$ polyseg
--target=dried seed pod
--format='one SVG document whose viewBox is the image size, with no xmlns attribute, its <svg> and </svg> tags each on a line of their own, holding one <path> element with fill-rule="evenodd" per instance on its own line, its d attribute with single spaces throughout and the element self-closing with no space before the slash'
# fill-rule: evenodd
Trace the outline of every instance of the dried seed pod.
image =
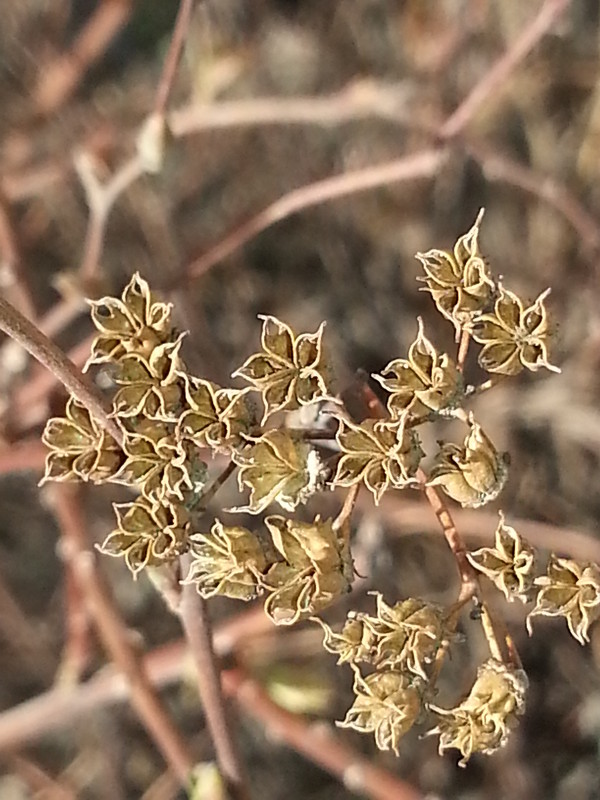
<svg viewBox="0 0 600 800">
<path fill-rule="evenodd" d="M 450 320 L 458 331 L 471 321 L 489 306 L 495 287 L 479 248 L 478 241 L 479 229 L 483 215 L 483 208 L 479 213 L 474 225 L 468 232 L 457 240 L 452 253 L 435 249 L 415 255 L 425 269 L 426 277 L 422 279 L 441 313 Z"/>
<path fill-rule="evenodd" d="M 188 407 L 180 416 L 177 426 L 177 435 L 181 438 L 189 438 L 201 447 L 209 447 L 216 451 L 229 451 L 233 448 L 239 447 L 245 442 L 244 435 L 249 433 L 254 423 L 253 413 L 248 401 L 248 390 L 237 390 L 221 388 L 210 382 L 199 378 L 189 378 L 185 385 L 185 396 Z"/>
<path fill-rule="evenodd" d="M 150 291 L 148 283 L 135 272 L 130 282 L 124 289 L 120 299 L 112 297 L 105 297 L 97 301 L 89 301 L 92 321 L 99 332 L 92 344 L 91 353 L 83 370 L 96 363 L 117 363 L 126 353 L 135 353 L 147 359 L 157 346 L 173 340 L 173 331 L 170 318 L 171 312 L 171 305 L 156 300 Z"/>
<path fill-rule="evenodd" d="M 104 554 L 116 557 L 122 557 L 135 578 L 145 566 L 159 566 L 174 559 L 187 549 L 189 534 L 189 518 L 183 507 L 164 503 L 141 496 L 133 503 L 123 504 L 114 504 L 118 527 L 110 533 L 99 548 Z"/>
<path fill-rule="evenodd" d="M 560 558 L 552 554 L 549 561 L 546 575 L 536 578 L 534 582 L 539 588 L 535 607 L 527 617 L 527 626 L 531 636 L 532 631 L 531 620 L 534 616 L 565 616 L 571 634 L 583 645 L 589 641 L 589 626 L 600 617 L 600 568 L 595 563 L 581 562 L 572 559 Z"/>
<path fill-rule="evenodd" d="M 543 367 L 557 373 L 561 370 L 548 362 L 548 341 L 550 337 L 548 315 L 544 302 L 551 289 L 540 294 L 533 304 L 526 307 L 518 296 L 499 285 L 499 296 L 495 303 L 493 313 L 479 315 L 471 324 L 472 338 L 483 346 L 478 358 L 480 366 L 487 372 L 506 375 L 516 375 L 524 369 L 535 371 Z"/>
<path fill-rule="evenodd" d="M 336 723 L 341 727 L 351 728 L 359 732 L 374 733 L 376 745 L 381 750 L 393 750 L 397 756 L 400 739 L 413 725 L 421 714 L 423 687 L 421 679 L 404 673 L 389 670 L 376 672 L 364 678 L 353 664 L 354 674 L 354 691 L 356 698 L 344 721 Z"/>
<path fill-rule="evenodd" d="M 189 537 L 192 560 L 189 571 L 183 582 L 196 585 L 198 592 L 205 598 L 222 595 L 243 600 L 250 600 L 263 591 L 260 581 L 261 574 L 267 569 L 269 562 L 265 547 L 255 534 L 243 527 L 226 527 L 216 519 L 209 534 L 194 533 Z"/>
<path fill-rule="evenodd" d="M 96 483 L 108 482 L 117 475 L 123 464 L 125 457 L 119 444 L 105 431 L 100 427 L 84 406 L 72 397 L 66 403 L 65 417 L 52 418 L 47 422 L 41 439 L 49 449 L 46 459 L 45 471 L 42 483 L 48 480 L 65 481 L 89 481 Z"/>
<path fill-rule="evenodd" d="M 465 507 L 477 508 L 495 499 L 503 488 L 508 472 L 508 463 L 506 454 L 498 453 L 480 426 L 470 417 L 470 429 L 462 447 L 452 443 L 442 443 L 434 465 L 431 470 L 429 485 L 439 486 L 451 497 Z"/>
<path fill-rule="evenodd" d="M 467 553 L 467 558 L 473 567 L 488 577 L 505 596 L 510 601 L 517 598 L 527 603 L 527 595 L 533 584 L 535 563 L 535 554 L 533 548 L 511 527 L 505 524 L 503 512 L 499 512 L 500 518 L 495 534 L 495 544 L 493 548 L 481 548 L 475 551 Z"/>
<path fill-rule="evenodd" d="M 306 443 L 294 438 L 284 430 L 270 430 L 259 437 L 247 437 L 252 444 L 247 450 L 235 452 L 232 457 L 239 466 L 238 479 L 240 491 L 246 486 L 250 488 L 250 496 L 248 505 L 230 510 L 235 511 L 246 511 L 250 513 L 261 513 L 271 502 L 277 502 L 284 510 L 293 511 L 297 505 L 304 502 L 321 487 L 324 480 L 324 469 L 316 452 Z"/>
<path fill-rule="evenodd" d="M 506 744 L 511 729 L 515 724 L 518 716 L 523 713 L 525 704 L 525 695 L 528 683 L 525 673 L 521 670 L 513 669 L 491 658 L 479 667 L 477 678 L 468 696 L 456 709 L 445 709 L 432 705 L 428 707 L 437 715 L 437 726 L 428 733 L 440 735 L 439 754 L 450 748 L 458 749 L 462 755 L 459 765 L 465 766 L 472 754 L 477 752 L 490 754 Z"/>
<path fill-rule="evenodd" d="M 287 325 L 273 316 L 261 316 L 263 323 L 261 341 L 263 352 L 251 355 L 242 366 L 233 373 L 232 377 L 239 376 L 248 381 L 253 387 L 261 392 L 265 408 L 262 424 L 277 410 L 292 410 L 319 400 L 330 399 L 327 383 L 328 368 L 324 360 L 322 342 L 324 322 L 316 333 L 295 335 Z"/>
<path fill-rule="evenodd" d="M 377 505 L 388 487 L 403 488 L 415 482 L 413 478 L 423 454 L 418 439 L 414 431 L 405 429 L 402 419 L 392 424 L 373 419 L 367 419 L 358 424 L 340 418 L 340 426 L 336 438 L 341 451 L 336 473 L 332 482 L 334 486 L 347 487 L 363 482 L 372 494 Z"/>
<path fill-rule="evenodd" d="M 377 635 L 366 621 L 366 615 L 350 612 L 341 632 L 337 633 L 333 631 L 329 625 L 317 617 L 312 618 L 322 627 L 324 634 L 323 647 L 329 652 L 338 656 L 337 664 L 348 663 L 371 663 L 377 642 Z"/>
<path fill-rule="evenodd" d="M 418 337 L 410 346 L 407 359 L 395 359 L 386 366 L 381 375 L 374 374 L 372 377 L 379 382 L 390 395 L 387 402 L 387 407 L 393 419 L 398 419 L 404 414 L 408 414 L 413 418 L 425 417 L 432 413 L 442 413 L 457 407 L 464 396 L 462 378 L 454 363 L 447 354 L 440 355 L 424 333 L 422 318 L 418 317 Z M 391 373 L 394 377 L 381 377 Z"/>
</svg>

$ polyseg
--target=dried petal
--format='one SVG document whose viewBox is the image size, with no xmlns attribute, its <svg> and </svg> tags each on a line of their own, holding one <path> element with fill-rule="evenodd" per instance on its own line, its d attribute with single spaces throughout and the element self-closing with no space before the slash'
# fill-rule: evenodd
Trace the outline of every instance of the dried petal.
<svg viewBox="0 0 600 800">
<path fill-rule="evenodd" d="M 206 598 L 221 595 L 249 601 L 263 590 L 258 580 L 269 564 L 264 546 L 255 534 L 243 527 L 226 527 L 216 519 L 209 534 L 194 533 L 190 537 L 192 561 L 184 583 L 195 584 L 199 593 Z"/>
<path fill-rule="evenodd" d="M 427 276 L 422 279 L 441 313 L 452 321 L 458 331 L 486 309 L 491 299 L 495 287 L 479 248 L 478 242 L 479 228 L 483 215 L 483 208 L 479 213 L 474 225 L 466 234 L 459 238 L 452 253 L 435 249 L 422 253 L 417 253 L 417 258 L 422 264 Z"/>
<path fill-rule="evenodd" d="M 471 565 L 488 577 L 505 596 L 511 602 L 515 597 L 527 603 L 527 595 L 533 584 L 535 561 L 534 549 L 511 527 L 505 524 L 504 515 L 500 511 L 500 519 L 495 535 L 495 544 L 493 548 L 482 548 L 466 554 Z"/>
<path fill-rule="evenodd" d="M 506 480 L 508 471 L 507 455 L 498 453 L 480 426 L 471 416 L 469 421 L 470 429 L 462 447 L 451 443 L 442 443 L 434 465 L 430 474 L 430 485 L 439 486 L 451 497 L 465 507 L 475 508 L 484 505 L 497 497 L 502 489 Z"/>
<path fill-rule="evenodd" d="M 398 756 L 398 748 L 400 740 L 416 721 L 422 711 L 422 685 L 419 679 L 400 672 L 388 671 L 376 672 L 363 679 L 357 667 L 353 667 L 355 676 L 354 681 L 354 690 L 356 697 L 353 705 L 349 710 L 344 721 L 336 723 L 341 727 L 351 728 L 359 732 L 374 733 L 377 746 L 380 750 L 393 750 Z"/>
<path fill-rule="evenodd" d="M 413 483 L 412 479 L 418 467 L 422 454 L 419 443 L 414 431 L 405 429 L 401 420 L 395 424 L 384 423 L 380 420 L 368 419 L 359 424 L 340 418 L 340 426 L 336 438 L 342 454 L 338 462 L 333 484 L 342 487 L 348 487 L 362 481 L 373 494 L 377 505 L 383 494 L 389 487 L 402 488 Z"/>
<path fill-rule="evenodd" d="M 476 681 L 469 695 L 456 709 L 444 709 L 430 704 L 430 709 L 438 716 L 437 725 L 430 733 L 440 735 L 439 754 L 450 748 L 458 749 L 463 756 L 458 765 L 465 766 L 473 752 L 490 754 L 506 744 L 511 727 L 515 724 L 517 716 L 523 713 L 528 680 L 523 670 L 515 670 L 497 661 L 491 659 L 479 667 Z"/>
<path fill-rule="evenodd" d="M 532 305 L 526 308 L 520 298 L 500 285 L 493 313 L 479 315 L 470 327 L 474 341 L 484 345 L 479 355 L 479 364 L 486 372 L 508 375 L 516 375 L 525 368 L 534 372 L 543 367 L 555 372 L 561 371 L 548 362 L 548 341 L 550 337 L 548 315 L 544 302 L 550 291 L 542 292 Z"/>
<path fill-rule="evenodd" d="M 189 523 L 187 515 L 181 507 L 169 505 L 141 496 L 134 503 L 124 504 L 114 504 L 118 527 L 109 534 L 100 547 L 100 551 L 111 556 L 122 557 L 135 578 L 145 566 L 157 566 L 173 560 L 188 547 Z"/>
<path fill-rule="evenodd" d="M 280 430 L 270 430 L 260 437 L 248 439 L 252 444 L 247 450 L 235 452 L 232 459 L 241 466 L 237 476 L 240 490 L 247 486 L 251 489 L 248 506 L 231 509 L 235 511 L 247 511 L 251 513 L 261 513 L 271 502 L 276 502 L 283 508 L 290 511 L 294 510 L 298 504 L 305 502 L 321 485 L 324 477 L 323 467 L 316 452 L 306 443 L 295 439 L 287 432 Z"/>
<path fill-rule="evenodd" d="M 565 616 L 571 634 L 583 645 L 589 641 L 589 626 L 600 617 L 600 569 L 596 564 L 558 557 L 552 554 L 547 567 L 547 574 L 534 580 L 535 585 L 541 587 L 538 593 L 535 607 L 526 620 L 530 636 L 532 631 L 531 620 L 533 616 Z"/>
<path fill-rule="evenodd" d="M 223 389 L 208 381 L 197 378 L 189 378 L 186 382 L 185 391 L 188 408 L 180 417 L 177 428 L 178 437 L 191 439 L 199 446 L 206 446 L 218 451 L 227 451 L 242 444 L 244 434 L 248 434 L 253 424 L 253 416 L 247 400 L 248 390 Z"/>
<path fill-rule="evenodd" d="M 248 381 L 253 387 L 261 392 L 265 408 L 263 424 L 272 413 L 279 410 L 292 410 L 319 400 L 331 399 L 326 380 L 328 370 L 323 357 L 322 340 L 324 322 L 316 333 L 295 335 L 289 327 L 275 317 L 269 316 L 259 316 L 263 321 L 261 341 L 263 352 L 250 356 L 247 360 L 233 375 L 241 377 Z"/>
<path fill-rule="evenodd" d="M 454 363 L 447 354 L 439 355 L 434 347 L 424 334 L 422 319 L 418 317 L 418 337 L 409 347 L 408 359 L 398 359 L 391 361 L 383 371 L 383 376 L 391 373 L 394 377 L 386 378 L 376 374 L 372 376 L 390 393 L 387 404 L 391 417 L 397 419 L 404 414 L 410 414 L 413 418 L 425 417 L 432 413 L 440 413 L 456 408 L 460 403 L 464 394 L 461 376 Z"/>
</svg>

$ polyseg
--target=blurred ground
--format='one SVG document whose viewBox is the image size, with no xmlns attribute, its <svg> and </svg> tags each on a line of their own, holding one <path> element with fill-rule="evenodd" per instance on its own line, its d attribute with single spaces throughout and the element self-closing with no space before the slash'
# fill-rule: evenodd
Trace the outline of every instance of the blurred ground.
<svg viewBox="0 0 600 800">
<path fill-rule="evenodd" d="M 173 295 L 183 327 L 190 329 L 187 358 L 200 374 L 223 384 L 259 341 L 258 313 L 276 314 L 298 330 L 314 331 L 322 319 L 341 387 L 358 367 L 372 373 L 406 350 L 416 331 L 416 314 L 439 347 L 452 347 L 452 332 L 417 285 L 416 250 L 450 246 L 485 206 L 481 242 L 492 269 L 516 292 L 532 298 L 549 285 L 557 335 L 552 358 L 563 374 L 523 375 L 477 399 L 472 407 L 498 447 L 512 453 L 511 478 L 498 504 L 510 519 L 521 517 L 598 534 L 600 457 L 600 191 L 600 12 L 596 0 L 579 1 L 569 7 L 542 42 L 460 134 L 434 178 L 398 183 L 312 207 L 271 226 Z M 319 0 L 210 0 L 197 10 L 171 102 L 172 108 L 262 97 L 289 99 L 355 90 L 384 99 L 385 113 L 323 123 L 235 125 L 176 138 L 160 175 L 140 178 L 119 198 L 110 218 L 93 287 L 116 294 L 136 269 L 157 286 L 173 286 L 189 264 L 237 226 L 288 191 L 321 178 L 396 158 L 435 143 L 426 133 L 449 114 L 540 8 L 541 0 L 438 0 L 348 0 L 336 3 Z M 64 0 L 0 1 L 0 202 L 9 212 L 40 318 L 66 293 L 76 298 L 88 216 L 85 194 L 71 163 L 74 153 L 87 153 L 98 175 L 108 177 L 131 155 L 137 129 L 150 109 L 176 12 L 177 3 Z M 399 757 L 376 755 L 368 737 L 339 733 L 431 796 L 466 800 L 600 798 L 600 637 L 584 650 L 568 635 L 565 624 L 540 620 L 530 641 L 525 633 L 522 609 L 499 604 L 519 647 L 531 684 L 526 718 L 506 749 L 492 758 L 473 758 L 466 770 L 458 770 L 454 753 L 438 759 L 435 740 L 407 736 Z M 35 643 L 19 641 L 18 631 L 0 645 L 0 706 L 6 709 L 50 686 L 61 653 L 63 588 L 53 518 L 35 486 L 40 474 L 32 471 L 0 477 L 0 571 L 37 635 Z M 131 710 L 105 710 L 26 750 L 50 775 L 62 776 L 81 798 L 167 798 L 174 790 L 143 795 L 163 769 Z M 361 528 L 370 584 L 392 598 L 418 595 L 450 603 L 455 594 L 454 566 L 432 524 L 419 536 L 406 537 L 368 512 Z M 268 739 L 254 721 L 243 720 L 244 748 L 261 798 L 344 798 L 352 796 L 324 773 Z M 246 655 L 258 673 L 283 662 L 331 682 L 332 700 L 327 717 L 340 719 L 349 703 L 350 670 L 336 669 L 313 638 L 294 648 L 292 633 L 275 637 L 265 655 L 253 650 Z M 123 565 L 109 564 L 108 569 L 129 624 L 141 631 L 148 647 L 177 636 L 177 628 L 145 581 L 134 587 Z M 62 91 L 60 64 L 102 4 L 123 15 L 115 37 L 84 72 L 75 58 L 73 91 Z M 6 414 L 3 433 L 7 445 L 40 431 L 44 420 L 30 408 L 10 406 L 33 370 L 3 359 L 1 383 Z M 455 699 L 465 690 L 486 650 L 467 620 L 464 641 L 457 645 L 444 688 Z M 168 699 L 202 758 L 210 754 L 192 690 L 177 688 Z M 21 762 L 4 759 L 1 798 L 58 797 L 33 793 Z M 110 524 L 111 492 L 87 492 L 93 534 L 102 540 Z M 68 350 L 91 333 L 83 309 L 55 338 Z M 231 614 L 236 607 L 217 603 L 217 614 Z M 51 408 L 59 410 L 64 398 L 55 393 Z M 471 363 L 468 378 L 480 377 Z M 89 668 L 103 662 L 95 653 Z"/>
</svg>

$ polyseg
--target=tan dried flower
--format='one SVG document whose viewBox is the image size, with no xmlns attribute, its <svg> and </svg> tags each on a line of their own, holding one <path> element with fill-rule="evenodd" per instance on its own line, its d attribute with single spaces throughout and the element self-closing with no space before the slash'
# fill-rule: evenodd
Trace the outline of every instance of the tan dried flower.
<svg viewBox="0 0 600 800">
<path fill-rule="evenodd" d="M 505 524 L 503 512 L 499 512 L 500 518 L 495 534 L 495 543 L 493 548 L 481 548 L 475 551 L 467 553 L 467 558 L 473 567 L 488 577 L 505 596 L 510 601 L 517 598 L 527 603 L 527 594 L 533 585 L 535 561 L 535 554 L 533 548 L 518 534 L 514 528 Z"/>
<path fill-rule="evenodd" d="M 189 517 L 181 506 L 174 506 L 140 496 L 134 503 L 122 504 L 114 504 L 118 527 L 108 535 L 99 549 L 105 554 L 116 557 L 122 557 L 135 578 L 145 566 L 158 566 L 174 559 L 187 549 L 189 533 Z"/>
<path fill-rule="evenodd" d="M 452 321 L 458 331 L 489 306 L 495 287 L 479 248 L 478 241 L 479 229 L 483 215 L 483 208 L 471 229 L 457 240 L 452 253 L 435 249 L 430 250 L 425 253 L 417 253 L 416 257 L 422 264 L 427 276 L 422 279 L 441 313 Z"/>
<path fill-rule="evenodd" d="M 354 674 L 354 691 L 356 698 L 353 705 L 348 711 L 344 721 L 336 723 L 341 727 L 351 728 L 359 732 L 374 733 L 377 747 L 381 750 L 393 750 L 397 756 L 400 740 L 419 718 L 422 708 L 422 684 L 419 678 L 404 673 L 392 671 L 378 671 L 364 678 L 353 664 Z"/>
<path fill-rule="evenodd" d="M 352 563 L 348 547 L 343 537 L 334 529 L 332 520 L 321 520 L 318 516 L 310 524 L 273 515 L 265 518 L 265 523 L 270 532 L 274 547 L 284 560 L 273 564 L 261 579 L 263 585 L 270 593 L 265 603 L 265 610 L 276 624 L 292 624 L 301 618 L 317 612 L 328 606 L 333 600 L 349 590 L 353 575 Z"/>
<path fill-rule="evenodd" d="M 414 431 L 405 429 L 402 421 L 392 424 L 373 419 L 367 419 L 358 424 L 340 418 L 340 425 L 336 438 L 342 454 L 338 462 L 333 484 L 342 487 L 348 487 L 362 481 L 372 493 L 377 505 L 388 487 L 403 488 L 414 483 L 412 479 L 417 469 L 423 454 Z"/>
<path fill-rule="evenodd" d="M 380 669 L 384 667 L 406 670 L 427 679 L 425 668 L 434 658 L 445 636 L 445 615 L 442 607 L 416 598 L 410 598 L 390 606 L 385 603 L 381 594 L 377 593 L 377 609 L 375 617 L 365 617 L 365 622 L 372 630 L 376 637 L 375 649 L 371 661 Z"/>
<path fill-rule="evenodd" d="M 182 334 L 176 341 L 156 346 L 146 358 L 137 353 L 124 354 L 119 362 L 119 368 L 114 380 L 120 385 L 113 399 L 113 416 L 128 418 L 142 415 L 150 419 L 171 420 L 178 418 L 182 409 L 185 382 L 182 362 L 179 354 L 183 338 Z"/>
<path fill-rule="evenodd" d="M 597 564 L 556 557 L 553 553 L 549 561 L 546 575 L 535 579 L 535 585 L 541 587 L 538 593 L 535 607 L 527 617 L 527 626 L 531 636 L 532 631 L 531 620 L 534 616 L 565 616 L 571 634 L 583 645 L 589 641 L 589 626 L 600 617 L 600 569 Z"/>
<path fill-rule="evenodd" d="M 112 297 L 105 297 L 97 301 L 90 301 L 92 320 L 99 332 L 92 344 L 91 354 L 86 363 L 84 370 L 94 363 L 117 362 L 127 353 L 135 353 L 148 358 L 156 346 L 172 340 L 172 328 L 170 319 L 171 305 L 157 301 L 151 293 L 147 282 L 136 272 L 130 282 L 124 289 L 120 299 Z"/>
<path fill-rule="evenodd" d="M 484 345 L 479 355 L 478 360 L 481 367 L 488 372 L 506 375 L 516 375 L 524 369 L 535 371 L 542 367 L 560 373 L 560 369 L 549 363 L 547 346 L 550 337 L 547 311 L 544 302 L 551 289 L 540 294 L 533 304 L 526 307 L 518 296 L 499 285 L 499 295 L 494 307 L 494 312 L 480 315 L 476 318 L 471 326 L 472 335 L 475 341 Z"/>
<path fill-rule="evenodd" d="M 189 537 L 192 560 L 188 574 L 183 582 L 196 585 L 199 593 L 206 598 L 221 595 L 248 601 L 263 591 L 259 582 L 261 574 L 267 569 L 268 562 L 264 546 L 255 534 L 243 527 L 225 527 L 217 518 L 209 534 L 194 533 Z"/>
<path fill-rule="evenodd" d="M 197 378 L 189 378 L 186 382 L 186 398 L 189 408 L 182 413 L 177 426 L 178 436 L 192 439 L 199 446 L 206 446 L 218 451 L 238 447 L 244 442 L 243 435 L 248 434 L 254 422 L 251 408 L 248 402 L 247 390 L 223 389 L 208 381 Z"/>
<path fill-rule="evenodd" d="M 143 494 L 150 497 L 178 498 L 182 503 L 186 498 L 186 493 L 197 493 L 206 481 L 207 468 L 193 443 L 178 440 L 170 426 L 162 422 L 142 418 L 137 424 L 135 432 L 127 432 L 123 447 L 126 458 L 120 469 L 112 479 L 113 482 L 139 486 Z"/>
<path fill-rule="evenodd" d="M 508 462 L 506 454 L 498 453 L 480 426 L 471 416 L 469 421 L 470 429 L 462 447 L 452 443 L 442 443 L 434 465 L 431 470 L 429 485 L 440 486 L 444 492 L 465 507 L 477 508 L 495 499 L 503 488 L 508 472 Z"/>
<path fill-rule="evenodd" d="M 407 413 L 414 417 L 425 417 L 432 413 L 442 413 L 459 405 L 463 396 L 462 378 L 454 363 L 447 354 L 440 355 L 424 333 L 422 318 L 418 317 L 418 338 L 410 345 L 408 359 L 397 359 L 390 362 L 382 372 L 383 376 L 390 373 L 395 377 L 386 378 L 374 373 L 372 377 L 379 382 L 390 395 L 387 402 L 387 406 L 392 418 L 396 419 Z"/>
<path fill-rule="evenodd" d="M 66 403 L 65 417 L 52 418 L 47 422 L 41 439 L 49 449 L 46 459 L 45 471 L 42 483 L 48 480 L 65 481 L 91 481 L 96 484 L 108 481 L 118 473 L 124 460 L 124 454 L 117 442 L 98 425 L 87 409 L 72 397 Z"/>
<path fill-rule="evenodd" d="M 273 316 L 261 316 L 263 323 L 261 341 L 263 352 L 250 356 L 242 367 L 235 371 L 232 377 L 240 376 L 261 392 L 265 408 L 263 424 L 272 413 L 279 410 L 293 410 L 321 399 L 330 399 L 326 381 L 327 371 L 323 356 L 322 341 L 324 322 L 316 333 L 295 335 L 287 325 Z"/>
<path fill-rule="evenodd" d="M 371 663 L 377 640 L 377 636 L 366 620 L 367 615 L 350 612 L 340 633 L 334 632 L 329 625 L 317 617 L 312 618 L 322 627 L 324 634 L 323 647 L 329 652 L 338 656 L 337 664 L 348 663 L 358 663 L 362 662 Z"/>
<path fill-rule="evenodd" d="M 490 754 L 506 744 L 510 730 L 514 726 L 517 717 L 523 713 L 528 682 L 525 673 L 521 670 L 515 670 L 497 661 L 490 659 L 479 667 L 477 678 L 468 697 L 455 709 L 444 709 L 430 704 L 430 709 L 438 716 L 437 725 L 430 733 L 440 735 L 439 750 L 440 756 L 446 750 L 452 748 L 458 749 L 462 755 L 459 765 L 465 766 L 472 754 L 477 752 Z"/>
<path fill-rule="evenodd" d="M 246 511 L 250 513 L 261 513 L 271 502 L 276 502 L 284 509 L 292 511 L 321 487 L 324 477 L 324 470 L 317 453 L 306 443 L 294 438 L 284 430 L 269 430 L 259 438 L 247 437 L 252 444 L 247 450 L 234 452 L 232 456 L 235 462 L 239 465 L 238 480 L 240 491 L 246 486 L 250 488 L 250 498 L 247 506 L 230 509 L 234 511 Z"/>
</svg>

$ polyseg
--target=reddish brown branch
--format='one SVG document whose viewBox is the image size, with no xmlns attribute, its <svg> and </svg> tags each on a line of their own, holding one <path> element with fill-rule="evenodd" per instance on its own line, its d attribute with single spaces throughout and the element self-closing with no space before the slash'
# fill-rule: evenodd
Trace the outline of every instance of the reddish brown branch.
<svg viewBox="0 0 600 800">
<path fill-rule="evenodd" d="M 164 116 L 170 95 L 188 31 L 195 0 L 181 0 L 169 47 L 164 63 L 162 73 L 156 93 L 154 108 L 154 113 L 160 116 Z"/>
<path fill-rule="evenodd" d="M 26 317 L 33 321 L 36 315 L 36 308 L 25 276 L 21 253 L 10 208 L 5 198 L 0 193 L 0 246 L 2 275 L 0 277 L 0 288 L 9 293 L 16 308 Z"/>
</svg>

